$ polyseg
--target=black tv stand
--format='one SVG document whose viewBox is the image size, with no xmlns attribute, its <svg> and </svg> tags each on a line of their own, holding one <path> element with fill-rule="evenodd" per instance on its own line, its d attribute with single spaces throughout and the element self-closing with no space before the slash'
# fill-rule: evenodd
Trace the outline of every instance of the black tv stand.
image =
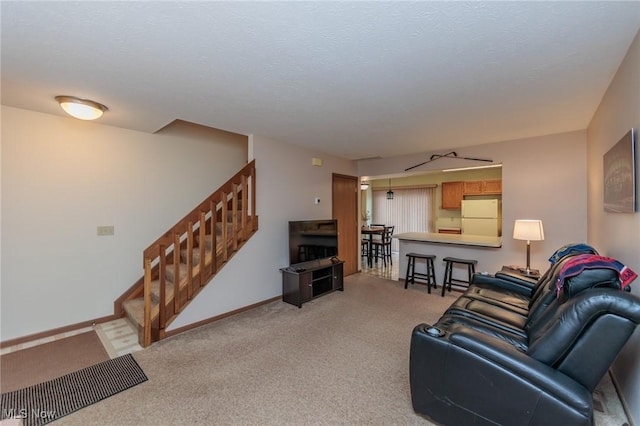
<svg viewBox="0 0 640 426">
<path fill-rule="evenodd" d="M 322 259 L 299 263 L 281 269 L 283 276 L 283 301 L 297 306 L 301 308 L 302 304 L 315 298 L 336 290 L 343 291 L 343 266 L 344 262 L 336 257 Z"/>
</svg>

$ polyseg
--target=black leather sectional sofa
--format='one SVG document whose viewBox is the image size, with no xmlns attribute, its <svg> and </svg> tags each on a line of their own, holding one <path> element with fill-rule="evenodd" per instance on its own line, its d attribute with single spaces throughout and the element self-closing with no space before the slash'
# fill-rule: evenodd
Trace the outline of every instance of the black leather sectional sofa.
<svg viewBox="0 0 640 426">
<path fill-rule="evenodd" d="M 421 324 L 414 328 L 411 339 L 410 360 L 410 381 L 413 407 L 416 412 L 438 423 L 448 425 L 480 424 L 527 425 L 590 425 L 594 423 L 592 393 L 640 321 L 640 298 L 622 289 L 619 271 L 606 267 L 585 268 L 578 274 L 563 279 L 563 269 L 574 256 L 585 254 L 597 255 L 594 249 L 584 245 L 568 245 L 558 251 L 566 254 L 555 262 L 535 284 L 508 274 L 498 273 L 494 276 L 475 275 L 468 290 L 455 301 L 435 325 Z"/>
</svg>

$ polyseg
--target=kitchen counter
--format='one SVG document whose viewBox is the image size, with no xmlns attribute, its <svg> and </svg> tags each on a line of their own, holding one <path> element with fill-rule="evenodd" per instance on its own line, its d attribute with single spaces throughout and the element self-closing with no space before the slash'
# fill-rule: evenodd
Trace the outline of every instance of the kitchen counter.
<svg viewBox="0 0 640 426">
<path fill-rule="evenodd" d="M 502 241 L 501 237 L 493 237 L 472 235 L 460 234 L 425 233 L 418 232 L 410 232 L 393 235 L 393 238 L 400 240 L 435 243 L 450 244 L 469 246 L 483 247 L 498 248 L 502 246 Z"/>
<path fill-rule="evenodd" d="M 406 274 L 407 262 L 406 254 L 413 252 L 423 254 L 435 255 L 436 259 L 434 263 L 437 284 L 441 285 L 444 274 L 444 264 L 442 260 L 446 257 L 452 257 L 477 260 L 476 272 L 486 272 L 493 273 L 499 270 L 504 261 L 499 252 L 502 246 L 502 238 L 473 235 L 412 232 L 396 234 L 392 237 L 399 241 L 399 279 L 404 280 Z M 465 278 L 467 269 L 454 267 L 454 278 Z M 425 273 L 424 262 L 417 262 L 415 271 Z"/>
</svg>

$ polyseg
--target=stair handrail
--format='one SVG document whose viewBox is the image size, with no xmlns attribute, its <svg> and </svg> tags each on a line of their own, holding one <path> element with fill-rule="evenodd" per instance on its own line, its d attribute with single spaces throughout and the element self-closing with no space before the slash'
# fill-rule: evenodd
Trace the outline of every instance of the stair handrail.
<svg viewBox="0 0 640 426">
<path fill-rule="evenodd" d="M 166 232 L 144 250 L 143 255 L 144 281 L 144 315 L 143 346 L 149 346 L 152 341 L 151 288 L 153 268 L 152 264 L 157 263 L 160 282 L 160 299 L 158 317 L 158 328 L 164 330 L 168 322 L 165 299 L 166 258 L 173 255 L 174 277 L 174 314 L 179 313 L 192 296 L 192 267 L 199 266 L 199 286 L 202 287 L 218 270 L 216 250 L 215 228 L 219 215 L 221 219 L 223 248 L 222 261 L 226 261 L 228 257 L 227 250 L 230 238 L 234 252 L 238 246 L 238 239 L 245 240 L 257 230 L 255 166 L 255 159 L 247 164 L 239 171 Z M 188 300 L 184 304 L 180 301 L 179 286 L 180 279 L 176 262 L 183 247 L 187 247 L 187 258 Z M 204 250 L 204 234 L 206 225 L 205 218 L 210 215 L 212 238 L 212 257 L 210 271 L 205 271 Z M 200 241 L 200 262 L 197 266 L 192 263 L 193 250 L 194 226 L 198 228 L 198 237 Z M 231 207 L 232 219 L 229 224 L 227 214 L 229 203 Z M 232 236 L 226 235 L 230 224 Z"/>
</svg>

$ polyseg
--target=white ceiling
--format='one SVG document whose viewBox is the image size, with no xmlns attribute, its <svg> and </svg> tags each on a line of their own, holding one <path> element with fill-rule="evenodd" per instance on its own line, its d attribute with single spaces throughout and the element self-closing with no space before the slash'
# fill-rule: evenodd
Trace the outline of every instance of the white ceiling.
<svg viewBox="0 0 640 426">
<path fill-rule="evenodd" d="M 154 133 L 176 118 L 242 134 L 256 134 L 312 148 L 346 158 L 386 157 L 585 129 L 640 26 L 640 1 L 544 2 L 224 2 L 1 2 L 1 38 L 2 104 L 59 115 L 63 115 L 53 97 L 62 94 L 93 99 L 110 107 L 100 123 Z"/>
</svg>

